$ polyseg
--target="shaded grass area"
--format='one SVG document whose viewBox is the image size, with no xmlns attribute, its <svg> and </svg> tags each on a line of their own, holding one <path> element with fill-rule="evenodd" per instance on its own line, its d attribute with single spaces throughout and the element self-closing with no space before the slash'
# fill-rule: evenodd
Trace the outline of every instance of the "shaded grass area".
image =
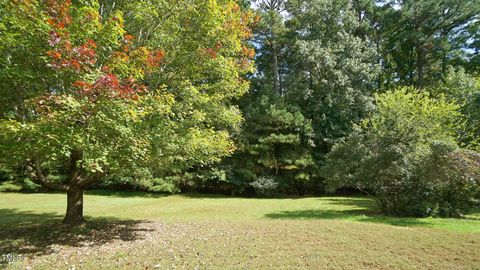
<svg viewBox="0 0 480 270">
<path fill-rule="evenodd" d="M 55 252 L 55 246 L 63 246 L 80 247 L 85 246 L 92 247 L 104 245 L 106 243 L 119 239 L 123 241 L 132 241 L 138 238 L 142 230 L 136 226 L 143 221 L 131 220 L 121 220 L 113 218 L 89 217 L 89 222 L 83 226 L 79 227 L 72 227 L 61 224 L 62 217 L 54 213 L 34 213 L 30 211 L 21 211 L 17 209 L 0 209 L 0 214 L 2 221 L 0 227 L 0 248 L 2 254 L 17 253 L 31 255 L 46 255 Z"/>
<path fill-rule="evenodd" d="M 360 222 L 379 223 L 396 226 L 421 227 L 439 228 L 462 232 L 480 232 L 480 215 L 478 209 L 474 209 L 470 214 L 463 218 L 453 219 L 455 218 L 423 218 L 399 217 L 382 215 L 375 203 L 372 199 L 360 197 L 354 198 L 345 198 L 325 197 L 320 199 L 328 202 L 329 205 L 337 205 L 337 208 L 322 208 L 302 210 L 289 210 L 269 213 L 264 216 L 274 219 L 339 219 Z M 350 208 L 346 208 L 343 206 L 350 206 Z"/>
<path fill-rule="evenodd" d="M 369 210 L 356 209 L 352 210 L 337 211 L 333 210 L 310 210 L 288 211 L 284 211 L 267 214 L 265 216 L 274 219 L 340 219 L 361 222 L 367 222 L 380 223 L 397 226 L 412 226 L 435 227 L 439 226 L 441 222 L 431 221 L 427 219 L 397 217 L 382 216 L 377 212 Z M 455 230 L 456 226 L 451 228 Z M 476 228 L 470 228 L 476 231 Z"/>
<path fill-rule="evenodd" d="M 60 224 L 65 210 L 66 198 L 65 194 L 36 194 L 0 193 L 0 254 L 13 253 L 26 255 L 27 260 L 7 266 L 24 270 L 27 265 L 36 269 L 68 268 L 74 266 L 81 269 L 168 269 L 174 268 L 201 269 L 283 269 L 355 268 L 382 269 L 388 268 L 473 269 L 480 267 L 480 213 L 476 212 L 463 219 L 404 218 L 381 216 L 373 200 L 366 197 L 325 197 L 268 199 L 240 198 L 195 194 L 168 196 L 145 193 L 114 193 L 106 191 L 89 191 L 85 197 L 85 212 L 88 223 L 84 227 L 72 228 Z"/>
</svg>

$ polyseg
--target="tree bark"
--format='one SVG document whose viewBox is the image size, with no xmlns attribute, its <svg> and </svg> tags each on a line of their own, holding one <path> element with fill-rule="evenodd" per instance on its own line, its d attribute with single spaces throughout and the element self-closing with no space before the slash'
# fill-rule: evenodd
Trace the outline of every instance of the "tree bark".
<svg viewBox="0 0 480 270">
<path fill-rule="evenodd" d="M 422 45 L 417 45 L 416 49 L 417 57 L 417 87 L 419 88 L 423 88 L 424 84 L 424 68 L 425 62 L 424 64 L 425 58 L 425 53 L 424 49 Z"/>
<path fill-rule="evenodd" d="M 76 226 L 84 223 L 83 212 L 83 189 L 77 188 L 70 188 L 67 192 L 67 208 L 65 217 L 63 220 L 64 224 L 72 225 Z"/>
<path fill-rule="evenodd" d="M 278 55 L 277 46 L 275 42 L 275 40 L 273 40 L 272 43 L 272 60 L 273 78 L 273 82 L 274 92 L 277 93 L 280 97 L 283 94 L 281 88 L 280 90 L 279 77 L 278 57 Z"/>
<path fill-rule="evenodd" d="M 447 67 L 448 55 L 448 49 L 444 47 L 442 49 L 442 80 L 445 84 L 446 80 Z M 447 39 L 448 32 L 446 31 L 442 31 L 442 39 Z"/>
<path fill-rule="evenodd" d="M 69 186 L 75 186 L 75 182 L 79 180 L 80 180 L 81 175 L 81 171 L 79 167 L 78 166 L 78 162 L 83 159 L 83 153 L 82 151 L 77 149 L 73 149 L 71 152 L 70 156 L 70 160 L 68 178 L 68 182 Z"/>
</svg>

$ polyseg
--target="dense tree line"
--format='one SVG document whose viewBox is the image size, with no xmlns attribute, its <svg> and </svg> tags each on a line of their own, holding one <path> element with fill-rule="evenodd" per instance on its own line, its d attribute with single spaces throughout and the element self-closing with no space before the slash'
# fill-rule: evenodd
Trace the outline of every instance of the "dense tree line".
<svg viewBox="0 0 480 270">
<path fill-rule="evenodd" d="M 384 211 L 392 214 L 457 216 L 465 213 L 480 194 L 480 3 L 475 0 L 337 0 L 173 1 L 163 0 L 141 1 L 102 0 L 98 1 L 56 1 L 52 0 L 18 1 L 0 0 L 0 103 L 0 123 L 2 189 L 36 189 L 40 186 L 66 191 L 75 205 L 85 188 L 94 187 L 168 192 L 202 191 L 244 195 L 323 194 L 344 187 L 374 195 Z"/>
<path fill-rule="evenodd" d="M 378 110 L 375 95 L 408 86 L 408 92 L 428 93 L 435 99 L 445 97 L 458 106 L 466 125 L 455 129 L 455 141 L 464 148 L 478 151 L 478 116 L 478 74 L 476 60 L 478 53 L 478 2 L 472 1 L 256 1 L 254 6 L 261 15 L 261 22 L 256 25 L 253 43 L 257 46 L 257 71 L 251 78 L 252 84 L 251 91 L 242 99 L 241 107 L 245 117 L 244 130 L 238 140 L 242 148 L 236 152 L 230 163 L 232 174 L 228 179 L 242 179 L 247 182 L 255 181 L 259 175 L 273 177 L 285 191 L 298 194 L 325 192 L 326 179 L 330 175 L 323 170 L 327 156 L 331 151 L 333 146 L 354 131 L 355 127 Z M 289 114 L 295 114 L 298 124 L 292 126 Z M 285 108 L 283 114 L 275 113 L 280 108 Z"/>
</svg>

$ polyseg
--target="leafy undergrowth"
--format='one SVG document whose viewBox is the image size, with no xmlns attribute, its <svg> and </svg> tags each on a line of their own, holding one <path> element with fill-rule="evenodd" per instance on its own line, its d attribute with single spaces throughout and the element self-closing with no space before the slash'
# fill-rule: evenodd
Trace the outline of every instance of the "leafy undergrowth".
<svg viewBox="0 0 480 270">
<path fill-rule="evenodd" d="M 289 269 L 297 268 L 310 269 L 334 268 L 399 269 L 425 268 L 432 269 L 474 269 L 480 267 L 480 221 L 478 213 L 461 220 L 445 219 L 406 219 L 381 216 L 370 199 L 359 197 L 350 198 L 344 197 L 265 199 L 226 198 L 217 196 L 148 196 L 144 194 L 98 194 L 85 196 L 87 226 L 71 229 L 60 224 L 66 196 L 59 194 L 30 194 L 0 193 L 0 252 L 23 254 L 26 259 L 21 262 L 10 264 L 8 268 L 50 269 L 54 268 L 99 269 Z"/>
</svg>

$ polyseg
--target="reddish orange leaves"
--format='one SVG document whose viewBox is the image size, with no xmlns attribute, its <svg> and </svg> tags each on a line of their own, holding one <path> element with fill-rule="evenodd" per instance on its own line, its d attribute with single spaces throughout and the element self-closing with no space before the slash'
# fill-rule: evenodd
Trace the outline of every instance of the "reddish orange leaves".
<svg viewBox="0 0 480 270">
<path fill-rule="evenodd" d="M 147 65 L 150 67 L 158 67 L 161 63 L 165 55 L 165 52 L 162 50 L 157 50 L 155 51 L 149 52 L 148 56 L 147 57 Z"/>
<path fill-rule="evenodd" d="M 218 57 L 218 54 L 223 47 L 223 45 L 221 42 L 217 42 L 213 47 L 209 48 L 207 48 L 201 49 L 201 52 L 205 55 L 212 59 L 214 59 Z"/>
<path fill-rule="evenodd" d="M 100 98 L 110 98 L 137 99 L 140 92 L 146 91 L 146 86 L 136 83 L 135 79 L 139 79 L 162 64 L 165 56 L 165 50 L 155 50 L 151 51 L 144 47 L 133 47 L 135 37 L 124 33 L 123 25 L 115 25 L 115 39 L 109 39 L 107 43 L 103 42 L 96 43 L 98 35 L 109 34 L 102 31 L 101 23 L 123 22 L 122 18 L 118 17 L 103 22 L 99 19 L 98 24 L 94 24 L 88 33 L 83 32 L 81 23 L 86 14 L 81 14 L 76 10 L 77 6 L 72 6 L 70 1 L 52 0 L 47 0 L 46 11 L 50 17 L 47 22 L 51 29 L 47 40 L 52 49 L 46 52 L 49 62 L 49 66 L 55 69 L 60 73 L 63 80 L 72 86 L 72 93 L 81 96 L 85 96 L 94 101 Z M 88 18 L 97 18 L 100 14 L 94 9 L 89 9 Z M 98 78 L 94 81 L 87 78 L 93 78 Z M 82 16 L 77 18 L 71 16 Z"/>
<path fill-rule="evenodd" d="M 50 56 L 52 58 L 57 60 L 61 58 L 62 55 L 60 55 L 62 54 L 56 51 L 51 51 L 53 50 L 49 51 L 48 50 L 47 55 Z"/>
<path fill-rule="evenodd" d="M 253 48 L 249 48 L 245 46 L 243 46 L 242 51 L 243 56 L 247 58 L 252 59 L 255 57 L 255 50 Z"/>
<path fill-rule="evenodd" d="M 60 40 L 54 45 L 55 49 L 47 52 L 47 54 L 52 60 L 49 65 L 54 68 L 69 68 L 77 72 L 82 70 L 86 70 L 96 63 L 96 54 L 95 49 L 97 45 L 92 39 L 83 44 L 79 46 L 72 48 L 71 43 L 65 40 Z"/>
<path fill-rule="evenodd" d="M 62 1 L 54 0 L 47 0 L 46 3 L 47 7 L 47 11 L 49 14 L 51 18 L 48 19 L 47 22 L 49 25 L 53 26 L 58 29 L 63 29 L 71 23 L 72 19 L 71 15 L 70 15 L 69 11 L 71 4 L 71 0 Z"/>
<path fill-rule="evenodd" d="M 78 94 L 85 96 L 94 101 L 101 97 L 114 98 L 131 99 L 138 100 L 138 94 L 147 90 L 144 85 L 137 84 L 133 78 L 128 78 L 120 81 L 116 75 L 111 73 L 109 73 L 104 75 L 99 78 L 92 84 L 88 83 L 84 81 L 77 81 L 73 83 L 73 86 L 79 89 Z"/>
<path fill-rule="evenodd" d="M 48 44 L 54 48 L 46 53 L 51 59 L 50 66 L 54 68 L 68 68 L 78 72 L 83 69 L 87 69 L 96 62 L 96 55 L 95 51 L 96 45 L 95 41 L 89 40 L 85 43 L 74 48 L 70 39 L 70 34 L 66 28 L 71 23 L 72 19 L 70 12 L 71 4 L 70 0 L 65 1 L 51 0 L 47 0 L 47 11 L 50 17 L 46 22 L 53 28 L 49 33 Z"/>
</svg>

